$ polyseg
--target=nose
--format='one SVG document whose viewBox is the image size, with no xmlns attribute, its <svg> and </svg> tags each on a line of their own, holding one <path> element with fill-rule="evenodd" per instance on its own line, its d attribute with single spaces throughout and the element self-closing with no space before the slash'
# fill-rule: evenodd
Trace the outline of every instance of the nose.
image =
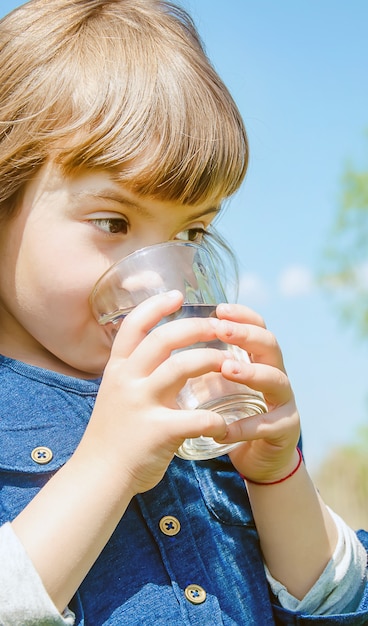
<svg viewBox="0 0 368 626">
<path fill-rule="evenodd" d="M 139 239 L 141 240 L 136 244 L 138 244 L 135 249 L 146 247 L 150 246 L 157 245 L 168 242 L 171 238 L 162 234 L 158 234 L 156 235 L 152 234 Z"/>
<path fill-rule="evenodd" d="M 124 244 L 120 249 L 118 253 L 118 260 L 125 257 L 134 252 L 143 248 L 168 242 L 168 241 L 172 240 L 170 237 L 152 233 L 145 236 L 134 239 L 135 240 Z"/>
</svg>

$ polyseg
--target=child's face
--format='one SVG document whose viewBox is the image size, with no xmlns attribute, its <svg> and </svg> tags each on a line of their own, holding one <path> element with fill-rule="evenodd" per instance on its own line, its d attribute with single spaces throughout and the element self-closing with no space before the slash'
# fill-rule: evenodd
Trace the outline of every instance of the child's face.
<svg viewBox="0 0 368 626">
<path fill-rule="evenodd" d="M 197 239 L 197 231 L 207 227 L 218 210 L 212 206 L 186 206 L 139 197 L 116 183 L 107 171 L 87 171 L 72 177 L 65 177 L 55 165 L 50 164 L 43 167 L 28 188 L 16 217 L 3 225 L 0 234 L 2 265 L 0 276 L 0 353 L 45 368 L 76 376 L 93 377 L 101 374 L 109 355 L 111 346 L 108 334 L 93 318 L 88 302 L 89 295 L 97 279 L 113 263 L 135 250 L 144 246 L 177 238 Z"/>
</svg>

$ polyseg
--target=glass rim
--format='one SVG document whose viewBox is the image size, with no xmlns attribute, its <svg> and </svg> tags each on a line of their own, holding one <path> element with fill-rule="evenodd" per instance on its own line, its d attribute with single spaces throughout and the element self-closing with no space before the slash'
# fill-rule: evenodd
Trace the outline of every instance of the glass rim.
<svg viewBox="0 0 368 626">
<path fill-rule="evenodd" d="M 112 273 L 120 264 L 136 256 L 143 254 L 149 250 L 170 247 L 190 247 L 202 251 L 211 256 L 209 250 L 204 246 L 195 242 L 183 241 L 177 240 L 179 241 L 170 241 L 153 244 L 140 248 L 119 259 L 119 260 L 115 262 L 99 277 L 94 286 L 89 298 L 90 302 L 92 302 L 94 296 L 100 286 L 108 274 Z"/>
</svg>

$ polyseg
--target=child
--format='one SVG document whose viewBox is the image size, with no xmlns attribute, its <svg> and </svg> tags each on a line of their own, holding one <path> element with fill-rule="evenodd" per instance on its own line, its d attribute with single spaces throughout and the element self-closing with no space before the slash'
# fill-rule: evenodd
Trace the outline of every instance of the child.
<svg viewBox="0 0 368 626">
<path fill-rule="evenodd" d="M 1 449 L 0 456 L 0 622 L 6 626 L 39 624 L 114 625 L 198 625 L 347 624 L 357 626 L 368 623 L 368 592 L 365 550 L 354 534 L 317 496 L 298 449 L 299 418 L 278 345 L 257 314 L 241 305 L 218 305 L 218 319 L 182 319 L 151 328 L 181 305 L 181 295 L 175 291 L 146 300 L 125 319 L 111 348 L 107 332 L 94 320 L 87 300 L 96 280 L 113 262 L 142 246 L 175 239 L 205 240 L 223 201 L 239 187 L 245 175 L 248 156 L 246 134 L 236 106 L 204 54 L 194 26 L 185 12 L 162 0 L 31 0 L 0 22 L 1 151 L 0 156 L 1 251 L 0 304 Z M 175 399 L 186 379 L 213 370 L 264 393 L 270 412 L 227 426 L 215 412 L 178 410 Z M 174 456 L 183 439 L 203 434 L 225 442 L 244 441 L 227 457 L 191 463 Z M 176 348 L 217 338 L 240 346 L 253 356 L 249 365 L 232 362 L 223 351 L 196 349 L 177 352 Z"/>
</svg>

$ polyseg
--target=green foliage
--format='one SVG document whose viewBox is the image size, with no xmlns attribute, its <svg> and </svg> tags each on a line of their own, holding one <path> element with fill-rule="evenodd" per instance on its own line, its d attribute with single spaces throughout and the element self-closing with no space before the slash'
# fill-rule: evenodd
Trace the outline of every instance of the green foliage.
<svg viewBox="0 0 368 626">
<path fill-rule="evenodd" d="M 354 329 L 361 337 L 368 339 L 368 171 L 355 171 L 351 166 L 347 166 L 342 181 L 342 190 L 341 199 L 332 229 L 324 251 L 323 268 L 319 278 L 319 283 L 332 299 L 343 321 Z"/>
<path fill-rule="evenodd" d="M 368 528 L 368 457 L 367 453 L 368 437 L 368 426 L 364 425 L 358 430 L 356 440 L 350 444 L 331 450 L 323 462 L 314 478 L 316 485 L 327 504 L 344 518 L 346 522 L 354 528 Z"/>
<path fill-rule="evenodd" d="M 336 308 L 344 323 L 352 328 L 361 339 L 368 340 L 368 167 L 359 171 L 348 165 L 343 177 L 341 198 L 334 222 L 324 253 L 323 267 L 320 277 L 320 284 L 333 300 Z M 323 461 L 316 477 L 316 484 L 326 502 L 354 528 L 368 527 L 368 425 L 364 424 L 358 430 L 351 442 L 331 451 Z"/>
<path fill-rule="evenodd" d="M 360 450 L 367 455 L 367 464 L 368 462 L 368 457 L 367 453 L 368 447 L 368 425 L 362 425 L 357 431 L 356 445 L 357 446 L 353 449 L 356 450 L 356 447 Z"/>
</svg>

